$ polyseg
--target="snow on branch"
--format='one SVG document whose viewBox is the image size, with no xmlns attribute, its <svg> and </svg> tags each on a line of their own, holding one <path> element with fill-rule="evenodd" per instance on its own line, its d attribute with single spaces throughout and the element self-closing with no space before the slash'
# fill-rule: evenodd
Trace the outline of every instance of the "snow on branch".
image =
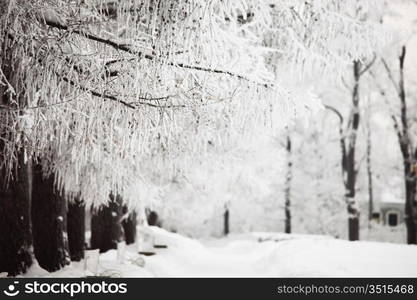
<svg viewBox="0 0 417 300">
<path fill-rule="evenodd" d="M 159 59 L 154 55 L 145 53 L 134 50 L 132 46 L 124 43 L 119 43 L 110 39 L 106 39 L 79 29 L 73 29 L 64 24 L 56 17 L 54 15 L 43 13 L 43 20 L 45 24 L 51 27 L 77 34 L 93 41 L 107 45 L 114 48 L 114 49 L 126 52 L 135 56 L 139 59 L 143 58 L 151 60 Z M 245 76 L 233 72 L 220 69 L 207 67 L 203 66 L 193 65 L 189 65 L 184 63 L 168 62 L 167 64 L 171 66 L 187 69 L 190 69 L 205 72 L 228 75 L 233 77 L 247 81 L 253 81 Z M 266 87 L 270 84 L 262 83 L 258 83 Z"/>
<path fill-rule="evenodd" d="M 6 72 L 7 57 L 0 57 L 2 85 L 15 92 L 11 103 L 5 103 L 0 111 L 0 136 L 6 135 L 8 142 L 6 166 L 16 162 L 15 149 L 25 148 L 29 155 L 45 161 L 45 172 L 56 173 L 57 185 L 68 193 L 80 194 L 87 203 L 103 203 L 111 191 L 121 193 L 127 202 L 150 201 L 158 197 L 163 179 L 169 181 L 175 175 L 192 167 L 190 157 L 196 164 L 221 157 L 222 153 L 235 153 L 245 139 L 274 132 L 288 119 L 314 111 L 320 104 L 311 91 L 308 81 L 338 78 L 347 63 L 355 59 L 364 61 L 376 52 L 384 40 L 379 26 L 369 18 L 371 10 L 366 1 L 323 0 L 319 1 L 260 0 L 195 0 L 65 1 L 18 0 L 7 2 L 7 12 L 0 12 L 0 30 L 6 33 L 0 39 L 15 67 L 15 73 Z"/>
</svg>

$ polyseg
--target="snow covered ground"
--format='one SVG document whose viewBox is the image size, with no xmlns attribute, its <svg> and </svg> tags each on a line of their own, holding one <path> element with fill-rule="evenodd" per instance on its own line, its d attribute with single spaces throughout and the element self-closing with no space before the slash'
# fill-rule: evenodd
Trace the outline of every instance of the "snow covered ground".
<svg viewBox="0 0 417 300">
<path fill-rule="evenodd" d="M 117 251 L 113 250 L 100 255 L 99 264 L 97 275 L 125 277 L 284 277 L 417 277 L 417 246 L 371 242 L 351 242 L 334 239 L 330 237 L 309 235 L 258 233 L 232 235 L 227 238 L 198 241 L 154 227 L 149 227 L 140 229 L 157 244 L 168 245 L 167 249 L 154 249 L 156 254 L 152 256 L 142 256 L 137 253 L 137 246 L 127 246 L 122 261 L 118 258 Z M 52 273 L 48 273 L 37 266 L 32 267 L 27 277 L 41 276 L 46 277 L 82 277 L 87 274 L 84 270 L 84 262 L 74 263 L 62 270 Z"/>
</svg>

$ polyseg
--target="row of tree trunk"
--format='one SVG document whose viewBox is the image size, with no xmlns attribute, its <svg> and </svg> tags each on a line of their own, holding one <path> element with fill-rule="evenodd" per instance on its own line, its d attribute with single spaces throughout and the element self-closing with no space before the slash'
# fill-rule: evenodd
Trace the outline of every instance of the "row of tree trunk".
<svg viewBox="0 0 417 300">
<path fill-rule="evenodd" d="M 102 206 L 95 210 L 92 216 L 91 225 L 91 249 L 100 249 L 100 252 L 104 252 L 108 250 L 117 248 L 117 244 L 124 240 L 125 240 L 126 244 L 131 244 L 135 242 L 136 234 L 136 213 L 134 212 L 129 213 L 127 207 L 123 205 L 122 199 L 119 195 L 115 196 L 111 194 L 108 206 Z"/>
<path fill-rule="evenodd" d="M 85 207 L 80 199 L 68 201 L 62 193 L 56 190 L 54 175 L 43 177 L 41 165 L 26 158 L 25 148 L 17 149 L 17 161 L 9 173 L 7 162 L 11 146 L 7 143 L 11 140 L 10 135 L 18 134 L 4 126 L 0 132 L 0 272 L 6 272 L 11 276 L 26 272 L 36 258 L 40 266 L 49 271 L 55 271 L 61 268 L 73 260 L 83 259 L 85 246 Z M 135 215 L 127 217 L 127 209 L 123 207 L 121 198 L 111 196 L 108 206 L 95 211 L 92 224 L 92 245 L 103 251 L 117 247 L 117 242 L 122 240 L 125 232 L 127 243 L 133 243 L 135 239 Z M 19 76 L 24 73 L 24 67 L 20 58 L 15 56 L 16 50 L 12 47 L 21 47 L 12 43 L 12 39 L 5 38 L 1 44 L 2 54 L 0 61 L 1 72 L 13 89 L 4 84 L 0 84 L 0 104 L 13 110 L 26 106 L 25 88 L 22 84 L 22 80 Z M 0 121 L 7 123 L 10 118 L 12 125 L 17 115 L 11 113 L 9 118 L 5 118 Z M 116 211 L 118 216 L 114 217 L 112 211 Z M 23 115 L 23 110 L 18 112 Z"/>
<path fill-rule="evenodd" d="M 23 153 L 18 163 L 7 186 L 4 183 L 0 189 L 0 272 L 7 272 L 9 276 L 25 273 L 32 264 L 35 258 L 41 267 L 50 272 L 58 270 L 70 263 L 70 260 L 78 261 L 84 258 L 84 252 L 86 248 L 85 231 L 85 206 L 80 199 L 67 200 L 64 195 L 55 188 L 53 175 L 45 177 L 42 173 L 42 166 L 23 161 Z M 125 240 L 127 244 L 135 243 L 136 233 L 136 216 L 135 212 L 129 213 L 120 196 L 110 195 L 109 205 L 94 209 L 91 222 L 91 249 L 100 249 L 100 253 L 112 249 L 116 249 L 119 242 Z M 1 171 L 1 181 L 5 182 L 5 172 Z"/>
</svg>

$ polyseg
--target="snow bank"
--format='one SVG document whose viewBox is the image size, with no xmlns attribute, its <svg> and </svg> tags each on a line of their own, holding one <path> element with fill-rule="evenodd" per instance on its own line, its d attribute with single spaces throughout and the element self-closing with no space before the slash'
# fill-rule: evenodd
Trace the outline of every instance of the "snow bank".
<svg viewBox="0 0 417 300">
<path fill-rule="evenodd" d="M 139 256 L 136 245 L 127 247 L 124 261 L 120 262 L 117 257 L 117 250 L 112 250 L 100 255 L 100 259 L 98 275 L 122 277 L 281 277 L 417 277 L 417 246 L 372 242 L 350 242 L 325 236 L 303 235 L 291 235 L 275 233 L 256 233 L 232 235 L 228 238 L 204 240 L 200 241 L 184 237 L 178 234 L 168 232 L 159 228 L 150 227 L 140 229 L 141 233 L 151 236 L 155 244 L 168 245 L 166 249 L 154 249 L 156 254 L 152 256 Z M 46 277 L 82 277 L 86 275 L 83 269 L 84 263 L 74 263 L 60 271 L 52 273 L 47 273 L 36 265 L 24 276 L 31 277 L 37 276 Z"/>
</svg>

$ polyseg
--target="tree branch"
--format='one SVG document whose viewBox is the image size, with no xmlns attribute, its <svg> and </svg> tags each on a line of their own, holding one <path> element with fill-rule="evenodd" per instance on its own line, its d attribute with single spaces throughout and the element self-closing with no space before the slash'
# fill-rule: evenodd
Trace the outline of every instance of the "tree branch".
<svg viewBox="0 0 417 300">
<path fill-rule="evenodd" d="M 398 95 L 400 93 L 399 88 L 397 85 L 396 81 L 394 80 L 392 72 L 384 58 L 381 58 L 381 60 L 385 69 L 387 72 L 388 76 L 394 87 Z"/>
<path fill-rule="evenodd" d="M 359 76 L 361 76 L 369 70 L 375 62 L 376 60 L 376 56 L 374 53 L 372 60 L 359 72 Z"/>
<path fill-rule="evenodd" d="M 380 94 L 385 100 L 385 101 L 389 107 L 387 95 L 383 88 L 377 82 L 375 74 L 371 71 L 370 73 L 373 78 L 374 78 L 374 82 Z M 402 136 L 398 121 L 394 114 L 391 113 L 391 118 L 393 121 L 393 126 L 400 141 L 402 140 Z"/>
<path fill-rule="evenodd" d="M 83 91 L 88 92 L 92 95 L 98 97 L 109 100 L 117 102 L 132 109 L 135 109 L 135 106 L 131 105 L 131 104 L 124 101 L 112 95 L 109 95 L 104 93 L 100 93 L 96 91 L 80 85 L 76 83 L 68 78 L 64 76 L 61 77 L 63 81 L 69 83 L 70 85 L 78 87 L 79 89 Z"/>
<path fill-rule="evenodd" d="M 100 37 L 82 30 L 77 29 L 73 29 L 64 24 L 61 23 L 56 20 L 49 19 L 44 16 L 44 23 L 49 26 L 58 29 L 74 33 L 93 41 L 107 45 L 113 48 L 130 54 L 135 56 L 139 58 L 145 58 L 149 60 L 154 60 L 157 58 L 155 56 L 131 49 L 129 45 L 124 44 Z M 228 75 L 236 78 L 261 85 L 267 88 L 268 87 L 272 86 L 272 84 L 260 83 L 255 81 L 248 78 L 243 75 L 234 73 L 233 72 L 219 69 L 201 66 L 191 65 L 180 63 L 168 62 L 168 65 L 181 68 L 195 70 L 205 72 Z"/>
<path fill-rule="evenodd" d="M 339 126 L 340 144 L 341 150 L 341 154 L 342 180 L 346 186 L 346 182 L 344 177 L 344 173 L 346 168 L 347 160 L 347 153 L 346 142 L 343 130 L 343 125 L 344 119 L 342 115 L 337 109 L 333 107 L 328 105 L 324 105 L 324 107 L 332 112 L 338 117 L 340 122 Z"/>
<path fill-rule="evenodd" d="M 324 105 L 325 108 L 331 111 L 337 115 L 341 124 L 343 124 L 344 120 L 343 116 L 342 115 L 337 109 L 333 107 L 328 105 Z"/>
</svg>

